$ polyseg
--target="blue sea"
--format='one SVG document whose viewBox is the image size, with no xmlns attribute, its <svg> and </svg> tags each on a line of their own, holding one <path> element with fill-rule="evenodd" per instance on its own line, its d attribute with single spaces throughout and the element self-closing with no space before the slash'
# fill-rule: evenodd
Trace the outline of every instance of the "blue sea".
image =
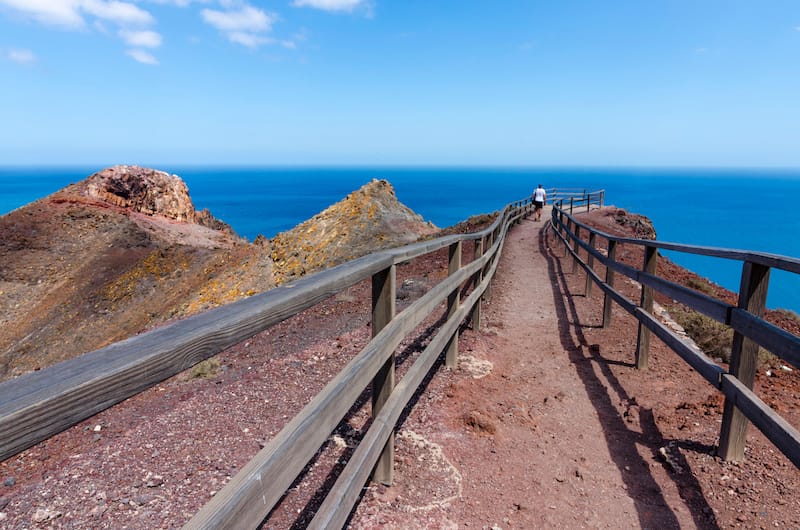
<svg viewBox="0 0 800 530">
<path fill-rule="evenodd" d="M 795 210 L 800 192 L 800 170 L 743 169 L 515 168 L 257 168 L 159 166 L 163 170 L 180 175 L 188 185 L 196 208 L 208 208 L 214 216 L 230 224 L 239 234 L 252 240 L 259 234 L 271 237 L 304 221 L 374 178 L 390 180 L 400 201 L 441 228 L 452 225 L 472 215 L 495 211 L 512 201 L 528 197 L 538 182 L 549 188 L 605 189 L 607 203 L 650 217 L 655 225 L 659 240 L 731 248 L 758 250 L 800 258 L 800 216 Z M 96 167 L 47 168 L 0 168 L 0 215 L 80 180 L 102 168 Z M 727 288 L 738 290 L 741 264 L 730 261 L 667 252 L 668 257 Z M 800 312 L 800 276 L 772 270 L 768 306 Z"/>
</svg>

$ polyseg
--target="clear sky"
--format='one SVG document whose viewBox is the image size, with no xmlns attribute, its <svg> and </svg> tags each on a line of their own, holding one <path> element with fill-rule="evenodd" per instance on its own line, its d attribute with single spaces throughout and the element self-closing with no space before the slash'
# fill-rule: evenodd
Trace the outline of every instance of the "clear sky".
<svg viewBox="0 0 800 530">
<path fill-rule="evenodd" d="M 763 166 L 800 167 L 800 3 L 796 0 L 461 0 L 0 0 L 0 164 L 146 164 L 351 165 Z"/>
</svg>

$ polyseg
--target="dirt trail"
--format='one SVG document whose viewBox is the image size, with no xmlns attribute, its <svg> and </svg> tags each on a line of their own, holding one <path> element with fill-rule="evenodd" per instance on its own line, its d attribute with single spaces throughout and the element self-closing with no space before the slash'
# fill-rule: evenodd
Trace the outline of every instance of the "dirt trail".
<svg viewBox="0 0 800 530">
<path fill-rule="evenodd" d="M 540 236 L 545 223 L 527 219 L 509 232 L 481 332 L 467 331 L 461 336 L 461 369 L 435 377 L 401 429 L 398 444 L 397 480 L 392 488 L 373 487 L 360 505 L 352 522 L 354 528 L 388 527 L 569 528 L 694 528 L 698 525 L 660 464 L 646 460 L 637 453 L 637 431 L 627 427 L 611 401 L 620 397 L 611 388 L 615 384 L 581 347 L 586 338 L 577 334 L 567 311 L 572 299 L 564 293 L 563 276 Z M 478 379 L 472 377 L 473 357 L 491 363 L 491 373 Z M 452 477 L 432 476 L 431 468 L 447 470 Z M 426 456 L 428 446 L 441 457 Z M 411 432 L 417 445 L 404 435 Z"/>
</svg>

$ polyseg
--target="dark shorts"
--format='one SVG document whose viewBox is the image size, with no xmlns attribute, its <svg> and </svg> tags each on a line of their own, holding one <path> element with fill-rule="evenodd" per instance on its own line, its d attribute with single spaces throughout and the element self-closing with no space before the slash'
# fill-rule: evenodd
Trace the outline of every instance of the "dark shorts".
<svg viewBox="0 0 800 530">
<path fill-rule="evenodd" d="M 543 206 L 543 201 L 535 201 L 534 199 L 533 203 L 536 210 L 541 209 Z"/>
</svg>

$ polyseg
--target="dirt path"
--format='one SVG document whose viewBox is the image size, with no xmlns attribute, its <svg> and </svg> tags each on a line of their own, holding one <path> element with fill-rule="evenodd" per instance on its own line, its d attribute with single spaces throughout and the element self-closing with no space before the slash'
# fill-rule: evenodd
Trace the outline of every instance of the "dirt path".
<svg viewBox="0 0 800 530">
<path fill-rule="evenodd" d="M 436 375 L 400 430 L 396 484 L 392 488 L 374 487 L 365 497 L 351 523 L 354 528 L 390 527 L 567 528 L 693 528 L 698 526 L 659 464 L 645 461 L 637 452 L 637 432 L 623 421 L 611 400 L 620 397 L 605 389 L 613 384 L 583 350 L 584 337 L 577 336 L 568 316 L 569 296 L 565 296 L 558 262 L 551 258 L 539 232 L 545 224 L 526 219 L 508 235 L 481 332 L 466 331 L 461 338 L 461 365 L 459 370 Z M 476 379 L 475 367 L 486 361 L 492 365 L 489 374 Z"/>
</svg>

